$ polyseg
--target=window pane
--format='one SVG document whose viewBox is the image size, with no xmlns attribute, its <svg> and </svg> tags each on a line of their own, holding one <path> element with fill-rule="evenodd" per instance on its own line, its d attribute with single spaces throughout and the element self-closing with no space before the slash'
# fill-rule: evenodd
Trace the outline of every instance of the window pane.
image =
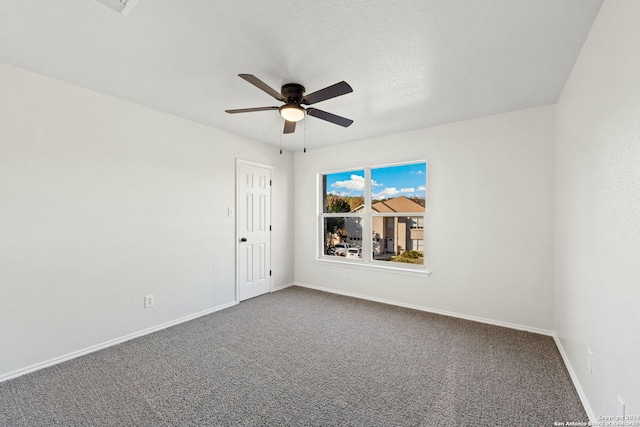
<svg viewBox="0 0 640 427">
<path fill-rule="evenodd" d="M 424 265 L 424 217 L 392 216 L 373 216 L 372 221 L 373 240 L 372 240 L 374 260 Z"/>
<path fill-rule="evenodd" d="M 364 203 L 364 188 L 365 184 L 364 177 L 364 170 L 357 170 L 353 171 L 343 172 L 323 175 L 323 213 L 349 212 L 353 211 L 362 212 Z"/>
<path fill-rule="evenodd" d="M 363 217 L 324 217 L 323 222 L 324 250 L 324 255 L 329 255 L 346 256 L 349 248 L 362 248 L 362 229 Z"/>
<path fill-rule="evenodd" d="M 426 163 L 411 164 L 376 168 L 371 168 L 371 204 L 372 212 L 386 213 L 389 212 L 425 212 L 426 186 Z"/>
</svg>

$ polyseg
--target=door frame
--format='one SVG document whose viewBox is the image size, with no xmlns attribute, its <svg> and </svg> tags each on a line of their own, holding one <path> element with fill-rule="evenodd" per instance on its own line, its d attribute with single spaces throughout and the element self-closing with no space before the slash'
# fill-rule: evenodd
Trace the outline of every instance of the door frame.
<svg viewBox="0 0 640 427">
<path fill-rule="evenodd" d="M 258 167 L 270 170 L 271 181 L 273 178 L 274 167 L 270 165 L 260 163 L 237 158 L 236 157 L 235 172 L 236 187 L 235 190 L 235 215 L 234 219 L 235 223 L 235 302 L 237 305 L 240 301 L 239 280 L 239 273 L 240 241 L 240 234 L 238 217 L 239 213 L 240 197 L 240 179 L 239 175 L 240 171 L 240 165 L 245 165 Z M 269 217 L 272 218 L 272 186 L 270 182 L 269 189 Z M 271 272 L 272 254 L 272 241 L 271 234 L 269 234 L 269 266 Z M 271 273 L 269 276 L 269 292 L 273 292 L 273 283 Z"/>
</svg>

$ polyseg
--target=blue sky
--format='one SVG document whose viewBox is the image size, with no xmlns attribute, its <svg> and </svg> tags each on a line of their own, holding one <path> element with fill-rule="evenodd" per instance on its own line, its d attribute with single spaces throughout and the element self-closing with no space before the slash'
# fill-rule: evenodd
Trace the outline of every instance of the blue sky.
<svg viewBox="0 0 640 427">
<path fill-rule="evenodd" d="M 391 198 L 403 195 L 409 197 L 413 196 L 426 197 L 426 163 L 418 163 L 420 164 L 399 165 L 382 168 L 372 168 L 372 191 L 374 199 Z M 364 196 L 364 170 L 357 170 L 355 171 L 343 172 L 326 175 L 327 183 L 327 192 L 333 194 L 338 194 L 344 196 Z"/>
</svg>

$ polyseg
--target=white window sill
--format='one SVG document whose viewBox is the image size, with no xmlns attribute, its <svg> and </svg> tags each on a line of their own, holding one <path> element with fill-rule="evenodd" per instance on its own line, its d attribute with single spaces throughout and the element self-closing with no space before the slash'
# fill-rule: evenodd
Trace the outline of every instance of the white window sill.
<svg viewBox="0 0 640 427">
<path fill-rule="evenodd" d="M 365 263 L 364 261 L 356 259 L 349 259 L 341 257 L 331 257 L 327 256 L 325 257 L 317 258 L 315 261 L 319 264 L 341 266 L 347 268 L 354 268 L 367 270 L 384 271 L 395 274 L 399 274 L 415 276 L 427 277 L 432 273 L 424 267 L 411 268 L 405 267 L 391 266 L 385 265 L 390 262 L 375 262 Z M 396 265 L 400 263 L 392 263 Z"/>
</svg>

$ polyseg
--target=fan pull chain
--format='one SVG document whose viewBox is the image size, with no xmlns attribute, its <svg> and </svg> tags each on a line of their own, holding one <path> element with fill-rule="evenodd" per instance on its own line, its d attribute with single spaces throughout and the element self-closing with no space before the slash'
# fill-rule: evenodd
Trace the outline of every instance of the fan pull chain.
<svg viewBox="0 0 640 427">
<path fill-rule="evenodd" d="M 282 133 L 278 127 L 279 140 L 280 142 L 280 154 L 281 156 L 283 151 L 282 148 Z"/>
<path fill-rule="evenodd" d="M 303 145 L 303 152 L 306 153 L 306 123 L 307 121 L 305 119 L 304 124 L 304 128 Z"/>
</svg>

